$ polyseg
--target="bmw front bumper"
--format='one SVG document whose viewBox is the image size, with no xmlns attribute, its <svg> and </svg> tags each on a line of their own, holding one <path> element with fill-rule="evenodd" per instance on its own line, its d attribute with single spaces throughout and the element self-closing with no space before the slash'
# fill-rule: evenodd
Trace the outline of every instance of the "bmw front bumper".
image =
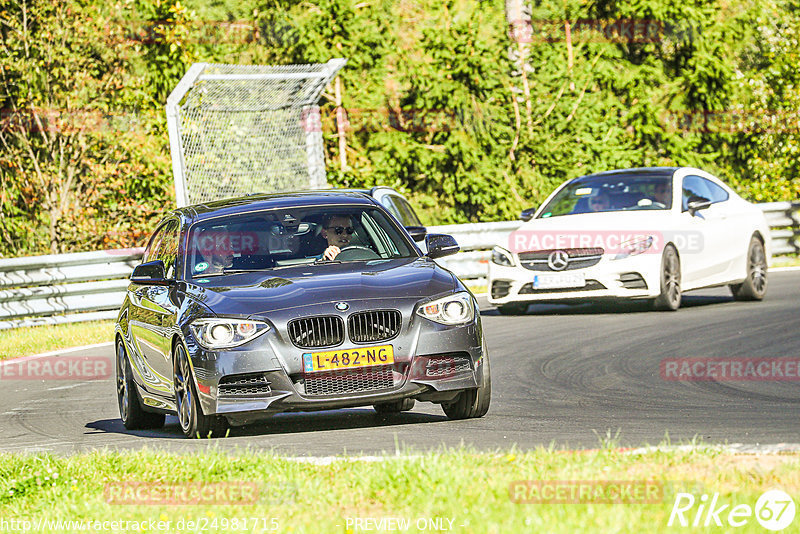
<svg viewBox="0 0 800 534">
<path fill-rule="evenodd" d="M 267 321 L 271 329 L 244 345 L 225 350 L 207 350 L 200 346 L 188 331 L 184 332 L 184 339 L 191 362 L 199 399 L 204 413 L 223 415 L 233 424 L 245 424 L 285 411 L 311 411 L 371 405 L 411 398 L 438 403 L 452 401 L 463 390 L 477 387 L 481 382 L 485 359 L 488 355 L 476 302 L 475 317 L 468 324 L 448 327 L 415 314 L 417 299 L 399 306 L 402 320 L 399 334 L 391 339 L 372 343 L 353 343 L 346 334 L 343 343 L 335 347 L 303 348 L 295 346 L 289 338 L 287 324 L 293 318 L 318 315 L 323 309 L 330 312 L 330 303 L 284 313 L 252 318 Z M 304 372 L 302 355 L 319 351 L 358 349 L 380 345 L 393 345 L 394 364 L 325 372 Z M 378 303 L 365 300 L 357 303 L 347 314 L 379 307 Z"/>
</svg>

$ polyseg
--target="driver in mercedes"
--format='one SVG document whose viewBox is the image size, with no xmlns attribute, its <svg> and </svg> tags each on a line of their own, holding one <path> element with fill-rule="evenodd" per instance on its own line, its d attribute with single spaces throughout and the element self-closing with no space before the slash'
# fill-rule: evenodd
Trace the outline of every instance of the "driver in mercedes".
<svg viewBox="0 0 800 534">
<path fill-rule="evenodd" d="M 344 247 L 349 246 L 354 230 L 352 223 L 351 217 L 347 215 L 327 215 L 323 220 L 323 227 L 321 233 L 322 237 L 327 240 L 328 246 L 322 254 L 322 258 L 328 260 L 334 260 Z"/>
<path fill-rule="evenodd" d="M 672 194 L 670 185 L 666 182 L 660 182 L 655 185 L 654 190 L 653 201 L 661 204 L 667 207 L 671 206 L 671 198 Z"/>
</svg>

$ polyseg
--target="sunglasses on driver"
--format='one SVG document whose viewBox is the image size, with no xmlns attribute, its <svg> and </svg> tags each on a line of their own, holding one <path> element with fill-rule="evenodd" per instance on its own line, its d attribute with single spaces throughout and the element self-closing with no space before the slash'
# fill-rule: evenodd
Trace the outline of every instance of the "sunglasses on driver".
<svg viewBox="0 0 800 534">
<path fill-rule="evenodd" d="M 351 235 L 355 232 L 353 227 L 347 227 L 337 226 L 335 227 L 327 227 L 324 229 L 329 230 L 334 230 L 334 231 L 337 235 L 341 235 L 346 231 L 347 235 Z"/>
</svg>

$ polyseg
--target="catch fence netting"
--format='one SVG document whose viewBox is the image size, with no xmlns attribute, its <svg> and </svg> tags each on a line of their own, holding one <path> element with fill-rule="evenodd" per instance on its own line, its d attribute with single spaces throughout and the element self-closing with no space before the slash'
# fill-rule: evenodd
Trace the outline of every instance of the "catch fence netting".
<svg viewBox="0 0 800 534">
<path fill-rule="evenodd" d="M 172 120 L 171 145 L 176 182 L 179 204 L 192 204 L 245 195 L 249 193 L 315 189 L 326 186 L 323 143 L 318 103 L 320 93 L 343 65 L 344 60 L 333 60 L 324 64 L 272 66 L 246 65 L 198 64 L 192 67 L 168 100 L 168 120 Z"/>
</svg>

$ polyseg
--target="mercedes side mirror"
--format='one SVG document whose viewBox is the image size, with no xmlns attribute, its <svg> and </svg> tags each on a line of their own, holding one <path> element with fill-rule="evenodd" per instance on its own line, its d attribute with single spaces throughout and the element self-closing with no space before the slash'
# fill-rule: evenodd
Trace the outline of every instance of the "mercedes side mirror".
<svg viewBox="0 0 800 534">
<path fill-rule="evenodd" d="M 693 196 L 689 198 L 687 203 L 687 207 L 690 214 L 694 215 L 697 211 L 709 208 L 712 203 L 710 200 L 703 197 L 697 196 Z"/>
<path fill-rule="evenodd" d="M 536 207 L 531 207 L 533 208 L 529 208 L 522 211 L 519 217 L 523 222 L 527 222 L 533 218 L 538 208 Z"/>
</svg>

